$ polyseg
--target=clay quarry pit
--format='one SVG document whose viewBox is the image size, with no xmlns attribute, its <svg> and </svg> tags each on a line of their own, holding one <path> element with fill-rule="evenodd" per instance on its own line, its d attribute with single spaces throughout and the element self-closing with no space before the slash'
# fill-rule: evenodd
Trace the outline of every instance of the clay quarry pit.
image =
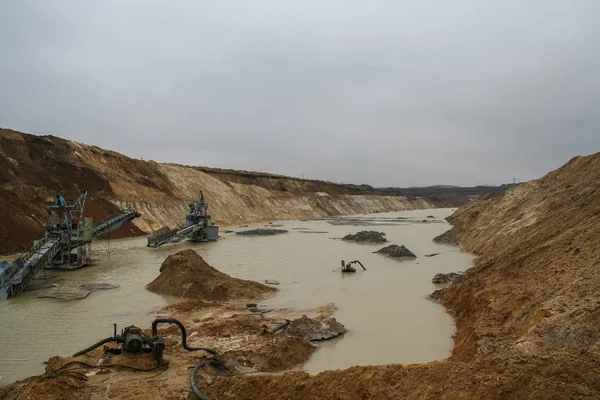
<svg viewBox="0 0 600 400">
<path fill-rule="evenodd" d="M 164 364 L 157 365 L 151 354 L 109 354 L 101 347 L 74 358 L 70 355 L 112 334 L 112 323 L 140 326 L 142 335 L 151 335 L 150 324 L 156 318 L 178 318 L 186 328 L 189 346 L 213 349 L 220 359 L 199 369 L 195 381 L 207 397 L 213 399 L 466 399 L 600 399 L 600 154 L 576 158 L 547 175 L 504 192 L 482 196 L 454 210 L 425 197 L 394 196 L 367 188 L 274 176 L 147 162 L 53 137 L 35 137 L 3 129 L 0 149 L 12 159 L 0 158 L 2 179 L 0 205 L 7 218 L 1 234 L 3 254 L 18 252 L 40 236 L 41 203 L 57 186 L 73 192 L 86 182 L 93 191 L 88 210 L 98 218 L 128 205 L 146 216 L 124 227 L 125 233 L 94 244 L 100 258 L 96 265 L 68 272 L 58 271 L 16 298 L 0 301 L 0 335 L 6 344 L 0 364 L 0 399 L 196 399 L 190 383 L 191 368 L 212 356 L 210 352 L 183 350 L 181 331 L 175 326 L 161 325 L 156 333 L 164 342 Z M 279 227 L 286 233 L 260 237 L 232 234 L 210 243 L 183 242 L 156 249 L 145 248 L 144 232 L 180 222 L 190 195 L 205 187 L 216 221 L 234 232 Z M 360 260 L 368 268 L 351 275 L 338 272 L 340 260 Z M 61 178 L 78 170 L 78 184 Z M 35 199 L 26 207 L 17 207 L 19 197 Z M 385 246 L 400 258 L 377 254 Z M 276 287 L 259 283 L 268 281 L 281 282 Z M 57 166 L 50 175 L 46 163 Z"/>
</svg>

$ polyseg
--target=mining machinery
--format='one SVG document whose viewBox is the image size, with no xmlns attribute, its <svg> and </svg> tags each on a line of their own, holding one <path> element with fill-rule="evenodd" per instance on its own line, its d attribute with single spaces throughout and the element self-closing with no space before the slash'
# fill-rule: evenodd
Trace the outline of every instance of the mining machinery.
<svg viewBox="0 0 600 400">
<path fill-rule="evenodd" d="M 93 226 L 92 219 L 83 217 L 83 211 L 88 192 L 84 190 L 75 201 L 67 201 L 61 193 L 57 193 L 54 199 L 48 206 L 48 216 L 43 237 L 35 241 L 32 247 L 11 263 L 4 262 L 0 263 L 0 299 L 15 296 L 24 290 L 39 270 L 43 268 L 50 268 L 72 270 L 85 265 L 91 262 L 91 242 L 95 238 L 115 230 L 127 222 L 141 215 L 135 211 L 129 210 L 123 211 Z"/>
<path fill-rule="evenodd" d="M 198 200 L 188 204 L 189 210 L 185 218 L 184 226 L 171 229 L 165 227 L 153 232 L 147 236 L 148 242 L 147 247 L 156 248 L 168 243 L 175 243 L 187 239 L 194 241 L 216 241 L 218 238 L 218 232 L 219 226 L 211 223 L 208 213 L 208 205 L 201 190 Z"/>
<path fill-rule="evenodd" d="M 342 273 L 355 273 L 356 269 L 351 265 L 353 264 L 359 264 L 362 268 L 363 270 L 367 270 L 361 262 L 357 260 L 346 262 L 343 259 L 341 262 L 341 268 L 340 268 Z"/>
</svg>

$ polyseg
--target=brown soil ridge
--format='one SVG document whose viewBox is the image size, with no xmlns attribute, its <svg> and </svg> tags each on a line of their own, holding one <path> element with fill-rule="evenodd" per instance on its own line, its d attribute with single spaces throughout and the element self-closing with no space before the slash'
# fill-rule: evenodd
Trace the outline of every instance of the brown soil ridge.
<svg viewBox="0 0 600 400">
<path fill-rule="evenodd" d="M 187 249 L 167 257 L 160 267 L 160 275 L 148 285 L 148 289 L 156 293 L 191 299 L 210 301 L 228 301 L 242 299 L 261 299 L 273 294 L 277 289 L 252 281 L 234 278 L 217 270 L 205 262 L 203 258 L 193 250 Z"/>
<path fill-rule="evenodd" d="M 457 332 L 454 356 L 462 359 L 485 356 L 489 354 L 539 354 L 561 349 L 597 352 L 600 346 L 600 245 L 600 153 L 586 157 L 576 157 L 559 169 L 538 180 L 531 181 L 497 196 L 482 198 L 458 210 L 448 219 L 460 233 L 462 248 L 479 255 L 475 267 L 467 272 L 467 282 L 443 290 L 443 301 L 455 316 L 458 325 L 475 326 L 474 332 L 464 329 Z"/>
<path fill-rule="evenodd" d="M 98 222 L 122 209 L 135 209 L 143 215 L 112 234 L 112 238 L 140 235 L 167 226 L 172 228 L 183 224 L 189 201 L 196 199 L 199 191 L 203 190 L 213 222 L 224 225 L 287 219 L 310 219 L 333 215 L 358 214 L 380 211 L 394 211 L 429 208 L 444 205 L 431 199 L 381 193 L 367 186 L 346 185 L 243 171 L 220 170 L 154 162 L 131 158 L 119 153 L 51 136 L 38 136 L 0 128 L 0 238 L 0 254 L 15 253 L 31 247 L 33 241 L 42 237 L 47 212 L 45 202 L 59 191 L 69 198 L 78 196 L 85 188 L 89 191 L 84 214 Z"/>
</svg>

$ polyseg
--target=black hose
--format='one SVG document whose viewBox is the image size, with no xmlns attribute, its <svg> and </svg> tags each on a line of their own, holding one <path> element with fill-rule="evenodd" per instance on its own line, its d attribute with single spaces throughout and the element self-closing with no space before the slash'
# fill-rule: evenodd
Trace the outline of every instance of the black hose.
<svg viewBox="0 0 600 400">
<path fill-rule="evenodd" d="M 200 390 L 198 386 L 196 381 L 196 377 L 198 372 L 204 365 L 212 363 L 216 361 L 218 362 L 219 361 L 213 358 L 207 358 L 209 359 L 204 359 L 202 360 L 197 364 L 192 372 L 191 377 L 191 385 L 193 390 L 198 398 L 202 400 L 211 400 L 203 394 Z"/>
<path fill-rule="evenodd" d="M 209 364 L 222 365 L 223 361 L 216 350 L 212 349 L 199 347 L 197 348 L 187 346 L 187 332 L 183 324 L 179 321 L 175 319 L 155 319 L 152 324 L 152 334 L 153 338 L 157 339 L 157 325 L 164 323 L 175 324 L 180 328 L 182 335 L 182 345 L 185 350 L 190 351 L 197 351 L 201 350 L 209 353 L 214 356 L 211 358 L 201 360 L 195 367 L 190 378 L 193 391 L 200 400 L 211 400 L 201 392 L 196 382 L 196 376 L 198 372 L 204 365 Z"/>
<path fill-rule="evenodd" d="M 157 326 L 163 323 L 174 324 L 178 326 L 181 331 L 182 337 L 182 347 L 188 351 L 204 351 L 213 355 L 213 358 L 204 359 L 197 364 L 192 373 L 191 378 L 191 385 L 198 398 L 202 400 L 211 400 L 202 394 L 196 382 L 196 376 L 201 367 L 209 363 L 222 365 L 223 361 L 216 350 L 207 348 L 197 347 L 190 347 L 187 343 L 187 332 L 183 324 L 179 321 L 175 319 L 155 319 L 152 323 L 152 335 L 153 339 L 158 339 Z M 136 371 L 147 372 L 155 370 L 167 364 L 163 363 L 151 369 L 141 369 L 134 367 L 123 365 L 114 364 L 100 365 L 93 365 L 78 361 L 72 361 L 55 370 L 45 376 L 50 378 L 55 376 L 68 366 L 76 364 L 82 365 L 91 368 L 101 368 L 118 367 L 131 369 Z M 113 342 L 118 342 L 118 337 L 108 337 L 89 347 L 74 354 L 74 357 L 84 354 L 106 343 Z M 289 321 L 277 327 L 275 330 L 276 331 L 288 325 Z"/>
<path fill-rule="evenodd" d="M 85 354 L 106 343 L 113 342 L 118 342 L 117 338 L 113 337 L 110 337 L 103 339 L 100 341 L 91 346 L 80 351 L 74 354 L 73 357 L 77 357 L 77 356 Z"/>
<path fill-rule="evenodd" d="M 157 338 L 157 328 L 158 324 L 166 323 L 173 324 L 177 325 L 180 329 L 182 334 L 182 345 L 185 350 L 190 351 L 198 351 L 200 350 L 205 351 L 213 355 L 217 355 L 216 351 L 212 349 L 199 347 L 189 347 L 187 343 L 187 333 L 185 328 L 183 324 L 179 320 L 173 319 L 155 319 L 152 323 L 152 334 L 153 338 Z"/>
</svg>

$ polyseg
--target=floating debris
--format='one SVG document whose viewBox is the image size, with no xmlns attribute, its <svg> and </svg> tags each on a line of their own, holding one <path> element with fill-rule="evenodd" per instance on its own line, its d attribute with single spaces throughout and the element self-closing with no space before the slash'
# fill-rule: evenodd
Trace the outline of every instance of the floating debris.
<svg viewBox="0 0 600 400">
<path fill-rule="evenodd" d="M 80 286 L 80 287 L 84 289 L 93 291 L 96 290 L 109 290 L 118 288 L 121 286 L 105 283 L 91 283 L 89 284 L 84 284 Z"/>
<path fill-rule="evenodd" d="M 23 291 L 32 291 L 52 288 L 58 286 L 56 285 L 64 279 L 54 276 L 43 279 L 34 279 Z"/>
<path fill-rule="evenodd" d="M 270 236 L 287 233 L 289 232 L 287 230 L 279 229 L 267 229 L 259 228 L 257 229 L 250 230 L 244 231 L 240 231 L 236 232 L 237 235 L 250 236 Z"/>
<path fill-rule="evenodd" d="M 90 295 L 91 290 L 66 289 L 65 289 L 51 289 L 40 293 L 36 296 L 39 298 L 51 298 L 63 300 L 79 300 L 84 299 Z"/>
</svg>

